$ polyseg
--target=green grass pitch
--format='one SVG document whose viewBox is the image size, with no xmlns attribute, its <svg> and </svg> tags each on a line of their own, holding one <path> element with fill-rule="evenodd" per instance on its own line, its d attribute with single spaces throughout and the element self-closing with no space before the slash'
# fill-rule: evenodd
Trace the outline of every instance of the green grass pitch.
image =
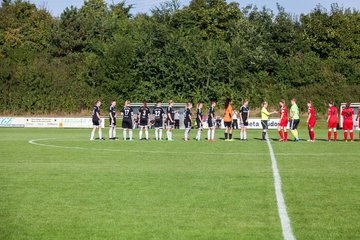
<svg viewBox="0 0 360 240">
<path fill-rule="evenodd" d="M 249 142 L 226 142 L 219 140 L 215 142 L 180 141 L 184 131 L 175 131 L 175 142 L 135 141 L 131 142 L 117 141 L 89 141 L 90 130 L 44 129 L 0 129 L 0 239 L 165 239 L 262 239 L 267 240 L 282 239 L 281 225 L 278 214 L 269 151 L 266 143 L 255 139 L 261 136 L 260 131 L 249 131 Z M 306 141 L 281 143 L 272 141 L 282 181 L 282 187 L 293 231 L 297 240 L 360 239 L 360 142 L 351 143 L 318 141 L 312 144 Z M 326 138 L 326 130 L 317 130 L 316 138 Z M 270 131 L 269 138 L 278 138 L 277 131 Z M 35 142 L 40 145 L 28 144 L 31 139 L 43 139 Z M 306 138 L 306 131 L 300 131 L 300 137 Z M 218 130 L 217 137 L 223 137 L 223 131 Z M 192 130 L 191 139 L 196 134 Z M 236 130 L 235 137 L 240 134 Z M 339 135 L 342 140 L 342 130 Z"/>
</svg>

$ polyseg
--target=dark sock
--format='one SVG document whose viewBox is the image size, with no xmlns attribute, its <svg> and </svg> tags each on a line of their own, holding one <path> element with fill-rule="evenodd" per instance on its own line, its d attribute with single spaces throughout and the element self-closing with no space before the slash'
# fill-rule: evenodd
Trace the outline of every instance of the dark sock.
<svg viewBox="0 0 360 240">
<path fill-rule="evenodd" d="M 228 139 L 228 133 L 224 133 L 225 137 L 225 140 Z"/>
<path fill-rule="evenodd" d="M 229 134 L 229 139 L 232 139 L 232 134 Z"/>
<path fill-rule="evenodd" d="M 266 132 L 262 132 L 262 140 L 266 140 Z"/>
</svg>

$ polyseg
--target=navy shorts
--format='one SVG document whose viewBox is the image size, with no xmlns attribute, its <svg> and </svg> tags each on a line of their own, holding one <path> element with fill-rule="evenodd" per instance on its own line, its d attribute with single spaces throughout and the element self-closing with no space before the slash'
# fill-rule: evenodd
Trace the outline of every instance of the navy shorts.
<svg viewBox="0 0 360 240">
<path fill-rule="evenodd" d="M 294 119 L 290 121 L 290 130 L 296 130 L 299 124 L 300 120 L 301 119 Z"/>
<path fill-rule="evenodd" d="M 207 122 L 208 122 L 208 127 L 211 128 L 215 127 L 215 123 L 213 119 L 211 118 L 209 118 Z"/>
<path fill-rule="evenodd" d="M 100 122 L 102 122 L 98 119 L 93 119 L 92 122 L 93 122 L 93 126 L 100 126 Z"/>
<path fill-rule="evenodd" d="M 268 120 L 261 120 L 261 123 L 263 130 L 267 130 L 268 128 Z"/>
<path fill-rule="evenodd" d="M 140 119 L 140 126 L 144 127 L 147 126 L 148 126 L 148 119 Z"/>
<path fill-rule="evenodd" d="M 191 128 L 191 121 L 184 121 L 185 128 L 187 129 Z"/>
<path fill-rule="evenodd" d="M 247 127 L 248 125 L 248 119 L 246 118 L 242 118 L 242 126 L 243 126 Z"/>
<path fill-rule="evenodd" d="M 197 119 L 196 124 L 197 122 L 197 129 L 202 129 L 203 128 L 202 123 L 201 121 Z"/>
<path fill-rule="evenodd" d="M 167 120 L 167 127 L 170 128 L 174 128 L 174 126 L 175 122 L 171 122 L 170 120 Z"/>
<path fill-rule="evenodd" d="M 116 118 L 114 117 L 112 121 L 112 118 L 109 118 L 109 122 L 111 127 L 117 126 L 116 125 Z"/>
<path fill-rule="evenodd" d="M 125 129 L 132 129 L 133 127 L 133 125 L 131 121 L 127 120 L 123 120 L 122 124 L 122 128 Z"/>
<path fill-rule="evenodd" d="M 230 128 L 232 128 L 232 122 L 224 122 L 224 126 Z"/>
<path fill-rule="evenodd" d="M 162 120 L 155 120 L 155 122 L 154 127 L 157 128 L 163 128 L 163 124 Z"/>
</svg>

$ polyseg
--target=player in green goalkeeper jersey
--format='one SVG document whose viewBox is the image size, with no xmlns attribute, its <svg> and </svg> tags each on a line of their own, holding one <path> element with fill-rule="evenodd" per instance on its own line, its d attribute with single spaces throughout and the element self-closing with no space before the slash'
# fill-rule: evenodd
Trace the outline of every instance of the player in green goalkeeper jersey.
<svg viewBox="0 0 360 240">
<path fill-rule="evenodd" d="M 297 128 L 300 121 L 299 110 L 299 109 L 296 103 L 296 99 L 294 97 L 291 101 L 290 116 L 291 121 L 290 122 L 290 128 L 291 132 L 295 139 L 295 142 L 298 142 L 299 140 L 299 138 Z"/>
</svg>

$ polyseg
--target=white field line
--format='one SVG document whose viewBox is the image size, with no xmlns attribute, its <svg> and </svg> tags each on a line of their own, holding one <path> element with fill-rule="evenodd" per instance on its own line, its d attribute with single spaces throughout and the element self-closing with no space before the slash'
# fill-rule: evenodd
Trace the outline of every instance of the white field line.
<svg viewBox="0 0 360 240">
<path fill-rule="evenodd" d="M 113 149 L 107 148 L 98 148 L 88 147 L 68 146 L 64 146 L 52 144 L 43 143 L 39 143 L 39 142 L 44 141 L 57 140 L 54 138 L 50 139 L 37 139 L 29 140 L 28 143 L 34 145 L 45 147 L 56 148 L 70 149 L 85 150 L 107 151 L 118 152 L 139 153 L 160 154 L 192 154 L 213 155 L 232 155 L 253 156 L 264 156 L 268 154 L 263 153 L 259 153 L 239 152 L 235 152 L 231 153 L 227 152 L 207 152 L 195 151 L 191 152 L 185 151 L 158 151 L 160 150 L 148 151 L 136 150 L 124 149 L 118 148 L 120 149 L 112 148 Z"/>
<path fill-rule="evenodd" d="M 97 148 L 89 147 L 67 146 L 57 145 L 53 144 L 41 143 L 38 142 L 55 140 L 58 142 L 90 142 L 87 140 L 75 140 L 51 138 L 46 139 L 37 139 L 29 140 L 28 143 L 34 145 L 53 148 L 73 149 L 82 150 L 89 150 L 119 152 L 141 153 L 166 154 L 191 154 L 214 155 L 231 155 L 254 156 L 267 156 L 268 153 L 244 152 L 231 152 L 233 153 L 225 152 L 191 152 L 169 151 L 171 152 L 165 151 L 146 151 L 136 150 L 109 148 Z M 278 156 L 312 156 L 316 157 L 323 156 L 333 156 L 339 153 L 326 152 L 328 153 L 298 153 L 292 152 L 294 153 L 277 153 Z M 359 155 L 356 153 L 341 153 L 342 156 L 346 155 L 350 156 L 355 155 Z"/>
<path fill-rule="evenodd" d="M 271 159 L 272 164 L 272 168 L 274 180 L 275 191 L 278 209 L 280 220 L 281 222 L 282 232 L 284 240 L 294 240 L 296 239 L 292 231 L 292 230 L 289 217 L 287 211 L 285 202 L 282 191 L 281 183 L 281 179 L 278 167 L 277 166 L 277 161 L 271 144 L 269 140 L 267 140 L 267 142 Z"/>
</svg>

